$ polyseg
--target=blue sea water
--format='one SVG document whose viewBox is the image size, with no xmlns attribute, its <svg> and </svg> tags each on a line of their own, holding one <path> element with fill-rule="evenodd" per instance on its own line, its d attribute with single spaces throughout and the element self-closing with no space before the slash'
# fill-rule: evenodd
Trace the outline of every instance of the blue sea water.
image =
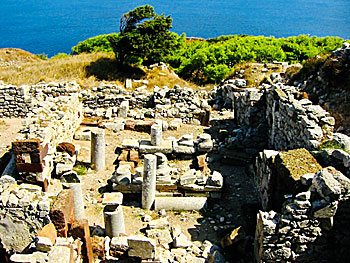
<svg viewBox="0 0 350 263">
<path fill-rule="evenodd" d="M 70 53 L 72 46 L 85 39 L 98 35 L 119 31 L 119 22 L 121 15 L 141 5 L 149 4 L 155 7 L 155 13 L 169 15 L 173 18 L 173 31 L 180 34 L 184 33 L 188 36 L 208 38 L 232 34 L 261 35 L 267 36 L 284 37 L 306 34 L 321 36 L 338 36 L 350 40 L 350 0 L 195 0 L 165 0 L 159 1 L 151 0 L 147 1 L 117 0 L 0 0 L 0 48 L 7 47 L 13 47 L 25 49 L 33 53 L 45 53 L 51 56 L 60 52 Z"/>
</svg>

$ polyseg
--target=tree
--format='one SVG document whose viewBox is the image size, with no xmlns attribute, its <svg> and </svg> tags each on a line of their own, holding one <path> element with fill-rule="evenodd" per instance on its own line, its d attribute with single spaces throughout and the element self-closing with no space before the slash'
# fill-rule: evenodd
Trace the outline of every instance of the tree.
<svg viewBox="0 0 350 263">
<path fill-rule="evenodd" d="M 120 21 L 120 33 L 116 35 L 112 35 L 108 37 L 117 60 L 119 64 L 127 64 L 125 65 L 140 64 L 148 65 L 162 61 L 169 55 L 175 52 L 181 45 L 184 40 L 175 33 L 169 31 L 172 27 L 172 20 L 170 16 L 158 15 L 154 13 L 154 8 L 148 4 L 144 6 L 141 6 L 123 15 Z"/>
</svg>

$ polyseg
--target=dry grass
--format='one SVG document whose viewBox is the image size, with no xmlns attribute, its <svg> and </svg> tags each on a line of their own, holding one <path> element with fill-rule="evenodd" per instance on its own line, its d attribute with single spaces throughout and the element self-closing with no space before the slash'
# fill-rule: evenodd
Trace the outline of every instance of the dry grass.
<svg viewBox="0 0 350 263">
<path fill-rule="evenodd" d="M 247 87 L 259 87 L 260 84 L 270 78 L 271 73 L 275 72 L 277 73 L 282 71 L 282 66 L 278 64 L 270 64 L 264 65 L 264 63 L 254 63 L 248 62 L 246 63 L 240 63 L 235 65 L 233 73 L 228 77 L 231 78 L 242 78 L 246 80 L 247 82 Z M 264 67 L 268 71 L 263 72 Z M 240 74 L 240 71 L 244 71 L 243 74 Z"/>
<path fill-rule="evenodd" d="M 182 87 L 189 87 L 195 90 L 207 88 L 208 89 L 212 87 L 199 87 L 178 77 L 171 69 L 162 69 L 158 67 L 152 69 L 120 68 L 115 64 L 114 55 L 110 54 L 101 53 L 83 54 L 56 59 L 42 60 L 30 53 L 19 49 L 0 49 L 0 79 L 8 84 L 19 85 L 25 84 L 30 85 L 42 82 L 62 82 L 75 80 L 82 88 L 89 88 L 94 86 L 98 86 L 101 82 L 122 85 L 126 78 L 149 80 L 147 86 L 151 89 L 156 85 L 160 87 L 166 86 L 172 89 L 176 83 Z M 133 89 L 144 84 L 133 82 Z"/>
<path fill-rule="evenodd" d="M 41 61 L 42 60 L 35 55 L 34 55 L 26 51 L 20 49 L 10 48 L 4 48 L 0 49 L 0 67 L 1 69 L 9 67 L 17 66 L 21 66 L 25 64 L 30 63 Z"/>
<path fill-rule="evenodd" d="M 146 68 L 145 72 L 145 76 L 141 78 L 148 81 L 148 87 L 152 90 L 155 85 L 160 87 L 167 86 L 170 88 L 173 88 L 175 84 L 179 85 L 182 87 L 187 87 L 196 90 L 199 88 L 196 84 L 189 82 L 186 81 L 177 76 L 176 72 L 175 74 L 171 69 L 162 69 L 159 67 L 155 67 L 155 68 L 147 70 Z"/>
<path fill-rule="evenodd" d="M 100 79 L 94 75 L 94 72 L 87 72 L 87 68 L 88 68 L 97 61 L 106 60 L 112 61 L 113 56 L 111 55 L 100 53 L 96 53 L 92 54 L 82 54 L 59 59 L 43 60 L 39 59 L 40 58 L 29 60 L 25 63 L 13 63 L 9 66 L 0 65 L 0 80 L 4 81 L 5 83 L 17 85 L 27 84 L 29 85 L 41 82 L 49 82 L 53 81 L 58 82 L 71 81 L 75 80 L 83 87 L 87 87 L 98 86 L 102 81 L 120 84 L 120 82 L 116 80 L 104 80 Z M 19 52 L 11 51 L 15 59 L 16 58 L 15 53 L 19 54 L 26 51 L 19 50 Z M 27 52 L 28 54 L 28 58 L 37 57 Z M 103 68 L 100 70 L 107 71 L 112 70 L 109 68 Z M 105 66 L 111 67 L 110 64 Z M 23 58 L 20 60 L 24 60 L 24 56 Z"/>
</svg>

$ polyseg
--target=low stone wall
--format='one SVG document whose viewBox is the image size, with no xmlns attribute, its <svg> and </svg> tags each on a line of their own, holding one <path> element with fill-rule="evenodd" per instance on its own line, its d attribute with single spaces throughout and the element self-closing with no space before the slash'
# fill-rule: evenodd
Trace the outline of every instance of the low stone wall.
<svg viewBox="0 0 350 263">
<path fill-rule="evenodd" d="M 30 86 L 23 86 L 19 87 L 11 85 L 0 85 L 0 118 L 4 118 L 19 117 L 23 118 L 27 116 L 32 110 L 32 100 L 29 92 Z"/>
<path fill-rule="evenodd" d="M 349 216 L 349 208 L 350 180 L 338 171 L 331 167 L 323 169 L 317 173 L 303 178 L 303 184 L 306 189 L 294 194 L 286 195 L 284 204 L 280 213 L 272 212 L 259 212 L 257 218 L 257 224 L 255 240 L 255 257 L 257 262 L 346 262 L 349 256 L 350 234 L 347 230 L 346 220 Z"/>
<path fill-rule="evenodd" d="M 181 118 L 184 123 L 191 123 L 200 124 L 202 116 L 205 115 L 206 109 L 209 106 L 207 101 L 209 96 L 206 91 L 195 91 L 189 88 L 183 87 L 176 85 L 172 88 L 164 87 L 160 88 L 155 86 L 151 92 L 145 85 L 134 90 L 127 90 L 120 86 L 110 84 L 108 85 L 103 84 L 98 87 L 94 87 L 90 90 L 82 90 L 76 82 L 68 82 L 66 83 L 51 83 L 17 87 L 10 85 L 0 85 L 0 117 L 14 118 L 17 117 L 26 117 L 43 101 L 53 98 L 65 96 L 78 96 L 83 105 L 85 117 L 99 117 L 107 119 L 113 117 L 133 117 L 137 119 L 152 118 Z M 128 108 L 125 116 L 120 112 L 120 107 L 123 102 L 127 102 Z"/>
</svg>

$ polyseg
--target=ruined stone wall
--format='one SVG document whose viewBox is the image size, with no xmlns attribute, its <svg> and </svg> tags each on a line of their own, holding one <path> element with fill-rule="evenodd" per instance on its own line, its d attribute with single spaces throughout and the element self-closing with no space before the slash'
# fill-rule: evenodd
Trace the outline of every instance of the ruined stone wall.
<svg viewBox="0 0 350 263">
<path fill-rule="evenodd" d="M 41 150 L 45 152 L 40 154 L 45 156 L 42 160 L 43 169 L 42 172 L 34 172 L 29 169 L 27 174 L 22 175 L 26 177 L 27 181 L 38 182 L 44 182 L 49 180 L 53 169 L 53 156 L 59 143 L 66 142 L 72 142 L 74 134 L 78 127 L 79 127 L 83 117 L 82 110 L 82 105 L 78 98 L 77 94 L 69 96 L 62 96 L 54 98 L 48 98 L 44 101 L 38 102 L 37 108 L 33 112 L 27 119 L 23 121 L 23 127 L 18 138 L 19 140 L 36 139 L 40 139 Z"/>
<path fill-rule="evenodd" d="M 153 91 L 149 91 L 145 85 L 134 90 L 127 90 L 120 86 L 109 84 L 108 85 L 102 84 L 89 90 L 82 90 L 76 82 L 56 83 L 51 83 L 17 87 L 12 85 L 0 86 L 0 117 L 7 117 L 11 118 L 22 117 L 28 117 L 33 108 L 37 108 L 40 103 L 49 99 L 65 96 L 78 96 L 83 105 L 85 117 L 100 117 L 105 118 L 120 117 L 120 104 L 125 101 L 128 103 L 128 109 L 127 116 L 138 119 L 151 118 L 181 118 L 184 123 L 191 123 L 200 124 L 201 117 L 205 114 L 205 110 L 208 106 L 208 100 L 209 94 L 205 91 L 195 91 L 189 88 L 177 86 L 176 84 L 174 88 L 162 87 L 154 87 Z"/>
<path fill-rule="evenodd" d="M 306 148 L 310 150 L 316 149 L 320 146 L 321 142 L 329 139 L 332 135 L 335 122 L 334 118 L 326 111 L 317 105 L 312 105 L 311 101 L 303 97 L 304 94 L 300 93 L 296 87 L 286 86 L 282 84 L 270 85 L 264 85 L 258 88 L 242 88 L 226 82 L 221 88 L 221 96 L 223 96 L 226 105 L 231 104 L 234 111 L 236 121 L 239 125 L 254 128 L 264 123 L 267 125 L 267 132 L 265 135 L 270 149 L 283 150 L 299 148 Z"/>
<path fill-rule="evenodd" d="M 315 174 L 304 178 L 303 182 L 305 190 L 295 194 L 285 195 L 285 201 L 279 214 L 273 211 L 265 212 L 260 211 L 257 216 L 257 224 L 255 240 L 255 257 L 257 262 L 346 262 L 349 256 L 350 233 L 347 229 L 347 219 L 349 215 L 349 206 L 350 180 L 332 167 L 327 167 Z"/>
<path fill-rule="evenodd" d="M 31 97 L 29 93 L 29 86 L 23 86 L 19 87 L 11 85 L 0 85 L 0 118 L 8 118 L 19 117 L 23 118 L 27 116 L 32 110 L 32 101 Z"/>
<path fill-rule="evenodd" d="M 269 144 L 273 149 L 280 150 L 294 149 L 303 147 L 312 150 L 317 149 L 321 143 L 331 137 L 334 129 L 335 119 L 319 105 L 312 105 L 311 101 L 305 98 L 299 97 L 303 95 L 294 87 L 279 85 L 281 86 L 274 86 L 270 89 L 266 89 L 266 114 L 269 127 Z"/>
</svg>

